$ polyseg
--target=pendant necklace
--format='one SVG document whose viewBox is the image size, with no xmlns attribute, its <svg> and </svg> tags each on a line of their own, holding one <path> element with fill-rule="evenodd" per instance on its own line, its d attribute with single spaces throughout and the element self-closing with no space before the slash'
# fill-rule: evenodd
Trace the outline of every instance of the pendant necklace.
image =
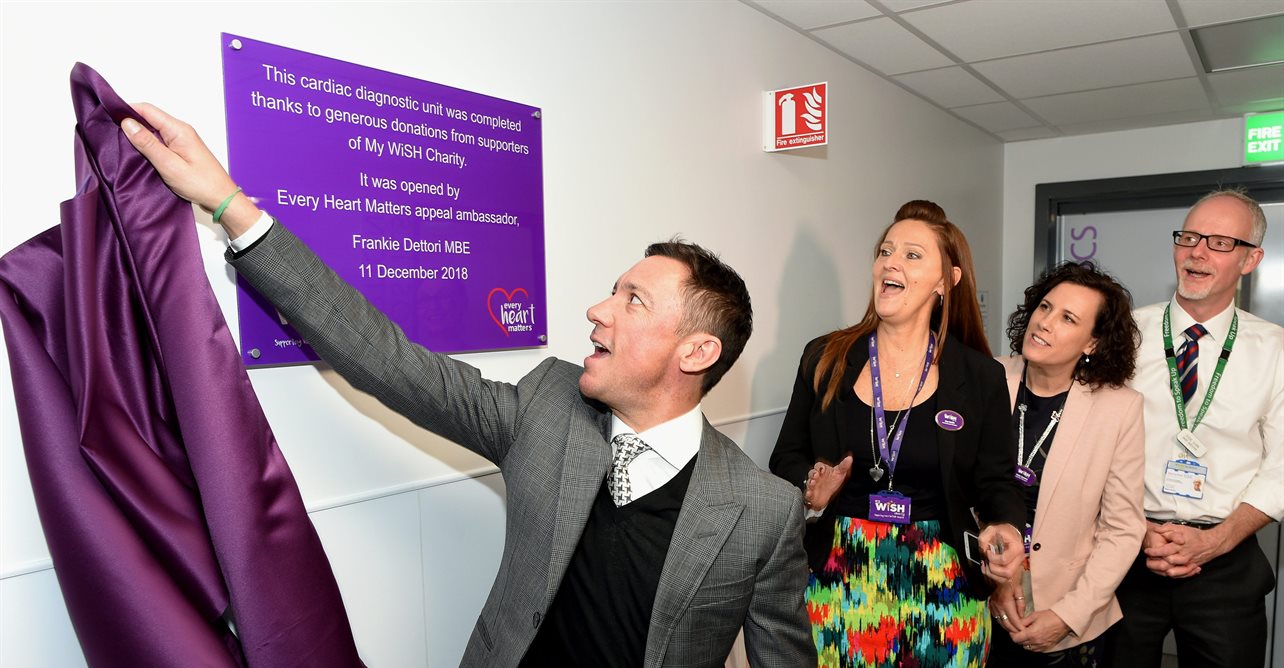
<svg viewBox="0 0 1284 668">
<path fill-rule="evenodd" d="M 923 362 L 923 377 L 918 379 L 918 389 L 914 392 L 914 396 L 909 398 L 909 406 L 892 418 L 890 427 L 887 431 L 887 439 L 892 434 L 896 433 L 896 424 L 900 423 L 901 417 L 907 416 L 927 379 L 927 372 L 931 367 L 932 349 L 936 339 L 928 332 L 927 349 L 927 354 Z M 878 456 L 878 446 L 887 449 L 887 441 L 877 441 L 874 437 L 874 409 L 870 409 L 869 414 L 869 451 L 873 457 L 874 465 L 869 467 L 869 477 L 875 482 L 881 480 L 885 471 L 882 467 L 882 457 Z M 877 337 L 871 337 L 871 346 L 873 374 L 878 374 Z M 877 392 L 875 406 L 882 407 L 882 397 L 877 376 L 872 376 L 871 385 Z M 891 371 L 895 378 L 900 378 L 900 372 L 906 370 L 902 366 L 900 371 Z M 898 438 L 898 446 L 895 450 L 900 451 Z M 890 486 L 892 480 L 887 480 Z M 895 465 L 894 460 L 890 464 Z"/>
<path fill-rule="evenodd" d="M 884 474 L 884 470 L 881 466 L 881 461 L 875 444 L 874 421 L 873 411 L 871 409 L 870 424 L 870 440 L 872 457 L 875 463 L 869 470 L 869 475 L 874 482 L 878 482 Z M 900 411 L 895 417 L 892 422 L 889 432 L 894 432 L 899 421 L 908 411 Z"/>
</svg>

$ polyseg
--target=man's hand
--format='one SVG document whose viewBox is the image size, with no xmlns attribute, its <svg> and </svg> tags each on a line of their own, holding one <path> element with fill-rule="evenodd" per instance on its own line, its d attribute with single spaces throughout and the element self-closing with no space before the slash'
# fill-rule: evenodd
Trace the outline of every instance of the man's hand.
<svg viewBox="0 0 1284 668">
<path fill-rule="evenodd" d="M 983 571 L 993 582 L 1000 582 L 1012 579 L 1018 572 L 1024 560 L 1024 544 L 1020 533 L 1013 525 L 1004 523 L 987 526 L 980 534 L 979 541 L 984 551 L 985 562 L 981 565 Z M 1001 546 L 1001 550 L 994 550 L 995 545 Z"/>
<path fill-rule="evenodd" d="M 135 105 L 135 111 L 162 134 L 160 140 L 134 119 L 125 119 L 120 125 L 131 143 L 156 169 L 164 181 L 175 193 L 208 211 L 213 211 L 237 188 L 230 176 L 200 138 L 192 127 L 149 104 Z M 242 194 L 235 196 L 220 220 L 234 238 L 258 220 L 260 212 L 248 198 Z"/>
<path fill-rule="evenodd" d="M 1170 523 L 1155 527 L 1154 532 L 1162 544 L 1153 544 L 1147 539 L 1144 551 L 1147 558 L 1147 567 L 1158 574 L 1173 578 L 1189 577 L 1198 574 L 1202 565 L 1225 552 L 1221 535 L 1217 528 L 1204 530 L 1194 527 Z M 1151 531 L 1148 526 L 1148 538 Z"/>
<path fill-rule="evenodd" d="M 826 463 L 817 461 L 809 472 L 804 494 L 804 504 L 808 509 L 819 510 L 827 507 L 849 477 L 852 464 L 852 456 L 848 455 L 836 466 L 832 466 Z"/>
<path fill-rule="evenodd" d="M 1050 610 L 1037 610 L 1025 619 L 1025 628 L 1019 632 L 1012 634 L 1012 640 L 1028 651 L 1041 652 L 1048 652 L 1069 633 L 1070 629 L 1058 615 Z"/>
</svg>

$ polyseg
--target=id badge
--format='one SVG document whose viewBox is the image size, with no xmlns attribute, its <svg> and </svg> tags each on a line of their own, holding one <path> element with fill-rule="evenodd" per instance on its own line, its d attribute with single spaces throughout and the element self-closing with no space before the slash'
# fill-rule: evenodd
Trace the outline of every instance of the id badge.
<svg viewBox="0 0 1284 668">
<path fill-rule="evenodd" d="M 1190 429 L 1181 429 L 1176 437 L 1177 442 L 1195 457 L 1201 457 L 1206 454 L 1207 449 L 1202 442 L 1194 434 Z"/>
<path fill-rule="evenodd" d="M 1203 488 L 1207 480 L 1208 468 L 1201 465 L 1195 461 L 1184 459 L 1176 459 L 1168 462 L 1165 469 L 1163 491 L 1164 493 L 1194 499 L 1202 499 L 1204 495 Z"/>
<path fill-rule="evenodd" d="M 898 524 L 909 524 L 911 515 L 911 499 L 903 494 L 893 491 L 887 491 L 869 495 L 869 512 L 868 516 L 870 520 Z"/>
<path fill-rule="evenodd" d="M 1032 524 L 1026 523 L 1023 533 L 1023 545 L 1025 554 L 1029 556 L 1031 549 L 1033 528 L 1032 530 Z M 1028 569 L 1028 559 L 1027 561 L 1027 571 Z"/>
<path fill-rule="evenodd" d="M 1018 464 L 1015 470 L 1015 479 L 1023 485 L 1027 487 L 1031 487 L 1037 483 L 1037 475 L 1031 468 L 1024 466 Z"/>
</svg>

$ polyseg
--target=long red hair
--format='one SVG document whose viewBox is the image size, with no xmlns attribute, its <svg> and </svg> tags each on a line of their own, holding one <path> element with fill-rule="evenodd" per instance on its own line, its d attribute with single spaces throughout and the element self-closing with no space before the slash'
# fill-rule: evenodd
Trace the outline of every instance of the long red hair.
<svg viewBox="0 0 1284 668">
<path fill-rule="evenodd" d="M 880 248 L 892 226 L 903 220 L 916 220 L 925 223 L 936 235 L 942 259 L 942 274 L 945 278 L 943 298 L 933 309 L 931 321 L 935 327 L 937 345 L 933 363 L 937 363 L 944 348 L 947 333 L 952 334 L 963 343 L 989 356 L 991 352 L 984 330 L 977 295 L 973 262 L 969 244 L 961 231 L 948 220 L 942 208 L 932 201 L 914 200 L 902 205 L 875 245 L 876 252 Z M 850 348 L 857 342 L 875 330 L 882 320 L 876 312 L 872 287 L 866 313 L 858 324 L 830 333 L 820 356 L 813 379 L 814 391 L 822 394 L 821 407 L 825 411 L 841 389 L 843 367 Z M 954 267 L 960 268 L 961 276 L 957 284 L 950 282 Z"/>
</svg>

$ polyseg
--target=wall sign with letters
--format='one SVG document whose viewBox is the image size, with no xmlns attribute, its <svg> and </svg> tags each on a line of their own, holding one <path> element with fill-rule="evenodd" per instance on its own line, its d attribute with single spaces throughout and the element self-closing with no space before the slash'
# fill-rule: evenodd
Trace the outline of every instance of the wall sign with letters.
<svg viewBox="0 0 1284 668">
<path fill-rule="evenodd" d="M 541 121 L 540 109 L 234 35 L 222 34 L 224 85 L 230 171 L 243 190 L 311 247 L 332 268 L 405 330 L 410 339 L 441 353 L 542 346 L 546 344 Z M 261 296 L 238 278 L 238 311 L 243 359 L 249 366 L 309 362 L 317 356 Z"/>
<path fill-rule="evenodd" d="M 793 88 L 764 92 L 764 128 L 763 151 L 772 152 L 827 145 L 828 98 L 827 81 Z"/>
<path fill-rule="evenodd" d="M 1254 164 L 1284 162 L 1284 111 L 1245 115 L 1244 164 Z"/>
</svg>

